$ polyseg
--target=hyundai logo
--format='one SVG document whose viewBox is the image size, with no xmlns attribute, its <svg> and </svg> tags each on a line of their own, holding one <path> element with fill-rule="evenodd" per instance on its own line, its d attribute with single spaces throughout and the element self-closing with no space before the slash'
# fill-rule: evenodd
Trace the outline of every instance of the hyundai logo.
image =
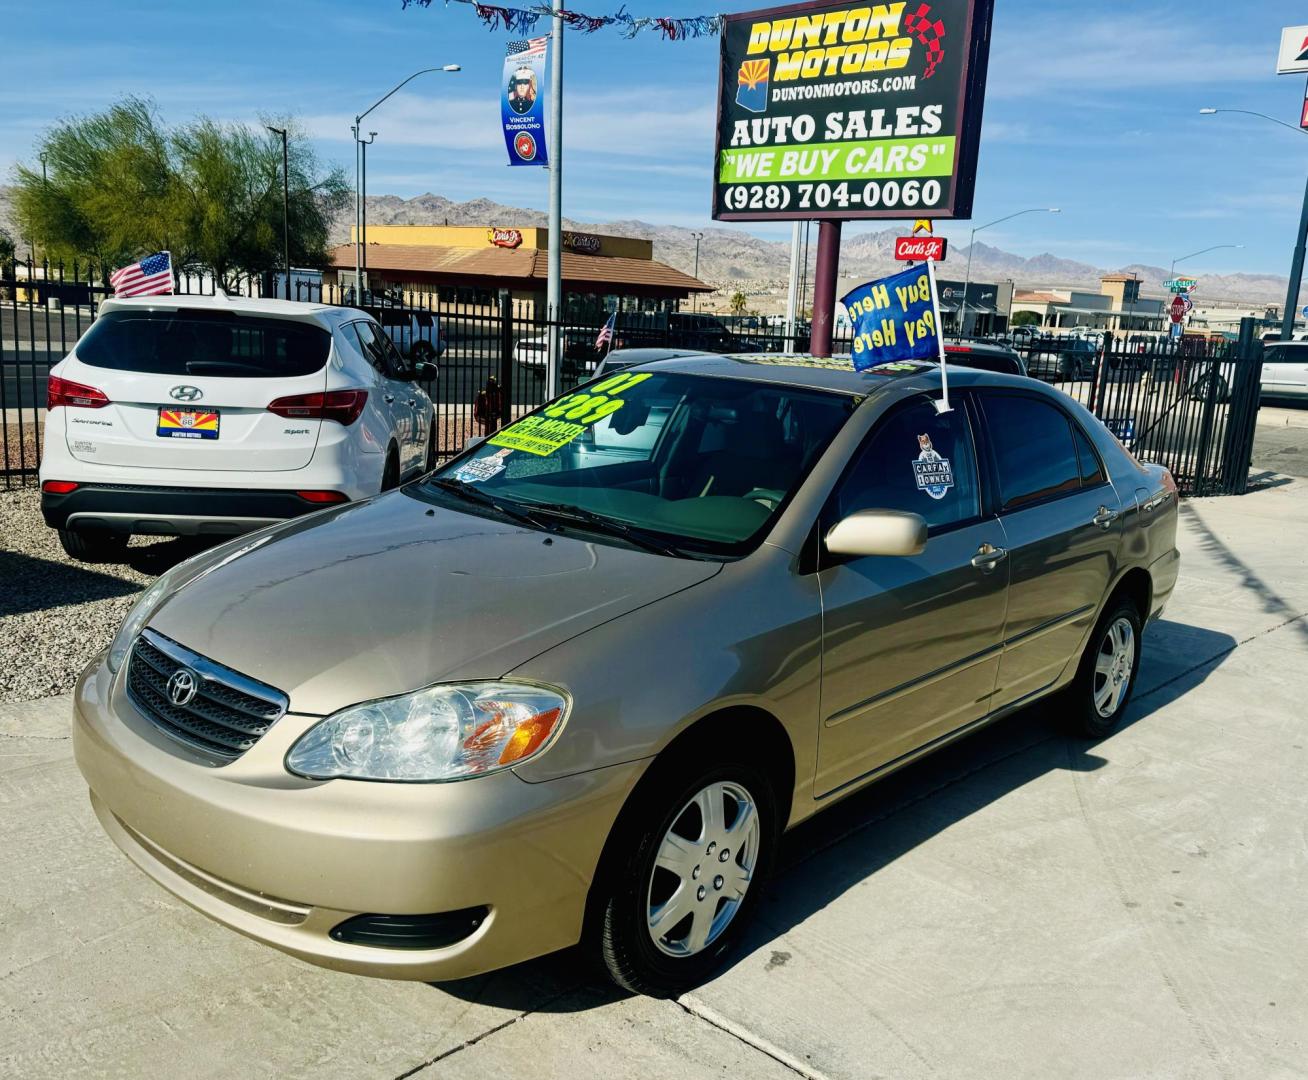
<svg viewBox="0 0 1308 1080">
<path fill-rule="evenodd" d="M 195 696 L 198 688 L 198 678 L 195 673 L 186 668 L 180 668 L 169 678 L 166 689 L 169 700 L 176 706 L 187 706 Z"/>
<path fill-rule="evenodd" d="M 171 388 L 169 392 L 171 397 L 176 400 L 189 402 L 198 401 L 203 397 L 202 391 L 198 387 L 189 385 L 181 385 Z"/>
</svg>

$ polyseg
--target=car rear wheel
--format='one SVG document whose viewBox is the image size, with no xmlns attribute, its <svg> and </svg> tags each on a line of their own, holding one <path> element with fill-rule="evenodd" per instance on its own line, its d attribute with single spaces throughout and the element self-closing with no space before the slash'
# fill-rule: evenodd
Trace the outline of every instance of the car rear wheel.
<svg viewBox="0 0 1308 1080">
<path fill-rule="evenodd" d="M 597 952 L 608 974 L 618 984 L 637 993 L 661 997 L 675 996 L 703 982 L 738 943 L 758 898 L 775 850 L 777 831 L 777 801 L 770 777 L 753 763 L 695 764 L 693 755 L 685 755 L 675 768 L 668 769 L 625 814 L 608 845 L 600 886 Z"/>
<path fill-rule="evenodd" d="M 1075 678 L 1067 693 L 1074 733 L 1093 738 L 1101 738 L 1111 733 L 1119 723 L 1133 692 L 1140 661 L 1141 616 L 1134 602 L 1126 597 L 1118 597 L 1101 617 L 1088 642 Z"/>
<path fill-rule="evenodd" d="M 58 534 L 62 547 L 69 556 L 84 562 L 97 563 L 122 561 L 129 539 L 129 535 L 101 530 L 78 531 L 60 528 Z"/>
</svg>

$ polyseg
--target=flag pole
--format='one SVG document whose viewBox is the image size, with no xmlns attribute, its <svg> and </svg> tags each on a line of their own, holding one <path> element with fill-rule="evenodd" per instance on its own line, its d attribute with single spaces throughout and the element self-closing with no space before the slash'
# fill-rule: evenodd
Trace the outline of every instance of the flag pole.
<svg viewBox="0 0 1308 1080">
<path fill-rule="evenodd" d="M 943 331 L 933 259 L 926 259 L 926 265 L 930 286 L 938 349 L 939 363 L 942 382 L 942 399 L 935 403 L 936 411 L 942 414 L 952 410 L 949 403 L 948 380 L 946 369 L 946 357 Z"/>
</svg>

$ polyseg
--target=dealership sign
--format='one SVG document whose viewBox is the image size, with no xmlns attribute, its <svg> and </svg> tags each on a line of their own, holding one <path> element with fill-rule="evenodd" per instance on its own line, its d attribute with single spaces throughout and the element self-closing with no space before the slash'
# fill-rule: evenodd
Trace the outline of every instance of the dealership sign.
<svg viewBox="0 0 1308 1080">
<path fill-rule="evenodd" d="M 722 36 L 713 215 L 723 220 L 967 217 L 971 214 L 993 0 L 936 0 L 865 4 L 820 1 L 726 16 Z"/>
</svg>

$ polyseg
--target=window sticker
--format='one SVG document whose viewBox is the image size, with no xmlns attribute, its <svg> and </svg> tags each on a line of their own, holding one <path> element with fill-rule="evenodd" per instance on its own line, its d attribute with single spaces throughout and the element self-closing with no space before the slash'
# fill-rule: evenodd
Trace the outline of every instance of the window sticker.
<svg viewBox="0 0 1308 1080">
<path fill-rule="evenodd" d="M 883 374 L 891 374 L 917 372 L 923 369 L 923 365 L 910 361 L 896 361 L 884 363 L 867 368 L 864 373 Z"/>
<path fill-rule="evenodd" d="M 489 456 L 470 461 L 460 467 L 455 473 L 455 479 L 465 483 L 476 483 L 488 480 L 505 470 L 508 456 L 514 451 L 509 448 L 504 448 Z"/>
<path fill-rule="evenodd" d="M 917 487 L 930 497 L 937 500 L 943 499 L 949 489 L 955 485 L 950 461 L 942 456 L 934 449 L 929 435 L 919 434 L 918 439 L 920 449 L 918 457 L 912 464 L 916 478 Z"/>
<path fill-rule="evenodd" d="M 489 444 L 541 456 L 551 455 L 581 435 L 588 427 L 620 410 L 625 403 L 621 395 L 650 377 L 650 373 L 617 374 L 581 391 L 565 395 L 538 413 L 513 423 L 489 439 Z"/>
</svg>

